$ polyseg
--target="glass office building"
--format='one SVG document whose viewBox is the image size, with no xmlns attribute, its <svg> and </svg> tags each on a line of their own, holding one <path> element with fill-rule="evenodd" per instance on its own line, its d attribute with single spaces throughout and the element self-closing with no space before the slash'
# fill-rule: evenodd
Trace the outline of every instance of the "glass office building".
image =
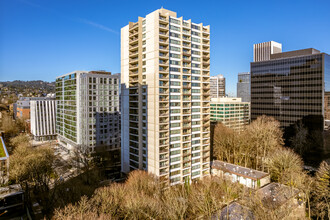
<svg viewBox="0 0 330 220">
<path fill-rule="evenodd" d="M 311 48 L 301 50 L 272 54 L 270 55 L 270 59 L 251 63 L 251 121 L 262 115 L 272 116 L 281 123 L 281 127 L 285 128 L 293 125 L 300 121 L 319 129 L 323 129 L 324 125 L 325 113 L 327 106 L 325 106 L 325 95 L 330 89 L 330 56 L 317 50 Z"/>
</svg>

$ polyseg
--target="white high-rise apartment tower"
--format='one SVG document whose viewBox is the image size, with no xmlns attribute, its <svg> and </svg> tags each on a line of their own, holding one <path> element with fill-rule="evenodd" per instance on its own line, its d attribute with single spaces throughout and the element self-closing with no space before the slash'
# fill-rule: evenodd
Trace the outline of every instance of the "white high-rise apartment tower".
<svg viewBox="0 0 330 220">
<path fill-rule="evenodd" d="M 87 149 L 91 151 L 96 151 L 100 150 L 110 152 L 112 152 L 120 149 L 120 123 L 119 100 L 119 92 L 120 78 L 119 74 L 111 75 L 111 72 L 99 71 L 76 71 L 57 77 L 55 82 L 56 90 L 56 126 L 57 138 L 60 145 L 64 147 L 70 152 L 78 148 Z"/>
<path fill-rule="evenodd" d="M 254 44 L 254 62 L 256 62 L 270 60 L 270 55 L 272 54 L 281 53 L 282 51 L 282 44 L 274 41 L 270 41 L 268 42 L 261 43 L 257 44 Z"/>
<path fill-rule="evenodd" d="M 145 18 L 139 17 L 136 23 L 131 22 L 121 29 L 121 52 L 122 108 L 122 172 L 128 172 L 135 169 L 143 169 L 158 176 L 163 180 L 175 184 L 209 175 L 210 151 L 210 87 L 209 83 L 210 59 L 210 27 L 194 23 L 181 17 L 177 18 L 176 13 L 165 9 L 160 9 L 148 14 Z"/>
</svg>

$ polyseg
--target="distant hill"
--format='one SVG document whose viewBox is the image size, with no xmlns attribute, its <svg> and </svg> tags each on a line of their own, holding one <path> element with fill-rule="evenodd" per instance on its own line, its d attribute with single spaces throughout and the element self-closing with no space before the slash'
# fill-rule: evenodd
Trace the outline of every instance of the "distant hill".
<svg viewBox="0 0 330 220">
<path fill-rule="evenodd" d="M 40 90 L 46 93 L 54 93 L 55 91 L 55 82 L 47 82 L 40 80 L 30 81 L 26 81 L 17 80 L 13 81 L 10 81 L 0 82 L 0 87 L 5 87 L 11 90 L 14 90 L 19 92 L 22 91 L 22 92 L 26 90 L 27 89 L 36 90 Z"/>
</svg>

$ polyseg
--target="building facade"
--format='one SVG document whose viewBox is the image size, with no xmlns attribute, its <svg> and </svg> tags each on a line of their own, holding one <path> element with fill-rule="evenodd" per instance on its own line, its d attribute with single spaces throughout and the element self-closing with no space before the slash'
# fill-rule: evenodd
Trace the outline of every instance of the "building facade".
<svg viewBox="0 0 330 220">
<path fill-rule="evenodd" d="M 250 102 L 251 97 L 250 99 L 251 94 L 250 89 L 251 84 L 250 83 L 250 73 L 248 72 L 244 72 L 246 73 L 240 73 L 238 74 L 237 91 L 237 97 L 243 98 L 242 99 L 242 101 L 245 102 Z"/>
<path fill-rule="evenodd" d="M 213 98 L 211 99 L 210 108 L 210 118 L 212 122 L 220 122 L 223 124 L 227 127 L 233 129 L 237 131 L 242 131 L 246 125 L 248 125 L 250 121 L 250 103 L 248 102 L 242 102 L 242 98 Z"/>
<path fill-rule="evenodd" d="M 36 100 L 31 100 L 30 103 L 30 123 L 31 133 L 33 136 L 35 140 L 40 141 L 52 140 L 56 138 L 56 126 L 55 128 L 56 120 L 55 118 L 56 114 L 56 105 L 55 98 L 50 98 L 46 97 L 48 98 L 40 98 Z"/>
<path fill-rule="evenodd" d="M 159 9 L 149 14 L 144 18 L 140 17 L 136 23 L 131 22 L 121 29 L 121 58 L 122 100 L 122 172 L 128 172 L 135 169 L 143 169 L 158 176 L 162 180 L 175 184 L 209 175 L 210 165 L 210 123 L 209 119 L 210 85 L 209 77 L 210 65 L 210 27 L 195 23 L 177 16 L 175 12 L 164 9 Z"/>
<path fill-rule="evenodd" d="M 271 55 L 274 54 L 283 52 L 282 51 L 282 44 L 273 41 L 269 41 L 269 42 L 260 43 L 258 44 L 254 44 L 254 62 L 269 60 Z"/>
<path fill-rule="evenodd" d="M 111 75 L 111 72 L 99 71 L 76 71 L 57 77 L 56 81 L 56 130 L 58 142 L 69 151 L 79 147 L 93 151 L 101 148 L 107 151 L 116 149 L 120 149 L 120 124 L 119 101 L 119 92 L 120 78 L 119 74 Z"/>
<path fill-rule="evenodd" d="M 16 109 L 16 118 L 25 119 L 30 119 L 30 100 L 34 98 L 28 97 L 20 97 L 18 101 L 17 100 Z"/>
<path fill-rule="evenodd" d="M 224 97 L 226 96 L 225 83 L 225 77 L 221 74 L 220 74 L 216 76 L 210 76 L 210 92 L 211 98 L 215 98 Z"/>
<path fill-rule="evenodd" d="M 326 116 L 325 96 L 330 90 L 330 59 L 329 54 L 321 53 L 317 50 L 311 48 L 308 49 L 272 54 L 269 60 L 251 63 L 251 119 L 253 120 L 262 115 L 272 116 L 281 123 L 281 127 L 286 128 L 294 125 L 300 120 L 307 126 L 314 129 L 323 129 Z"/>
</svg>

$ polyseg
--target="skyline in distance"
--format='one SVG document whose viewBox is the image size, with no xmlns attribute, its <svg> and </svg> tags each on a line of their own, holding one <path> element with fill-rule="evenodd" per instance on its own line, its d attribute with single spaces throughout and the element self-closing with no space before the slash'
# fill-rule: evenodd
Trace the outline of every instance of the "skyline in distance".
<svg viewBox="0 0 330 220">
<path fill-rule="evenodd" d="M 307 1 L 279 1 L 267 4 L 263 1 L 245 2 L 236 3 L 217 1 L 203 2 L 203 4 L 187 1 L 146 1 L 142 3 L 133 1 L 118 2 L 102 1 L 80 1 L 79 3 L 71 1 L 64 1 L 8 0 L 0 1 L 0 81 L 25 80 L 37 80 L 54 81 L 57 76 L 77 70 L 105 70 L 114 73 L 120 72 L 120 29 L 132 21 L 137 21 L 137 16 L 143 16 L 162 7 L 176 12 L 185 19 L 192 19 L 195 23 L 203 22 L 211 27 L 211 75 L 223 74 L 226 79 L 226 93 L 230 95 L 236 95 L 237 73 L 250 71 L 250 64 L 253 60 L 253 44 L 270 41 L 282 42 L 283 52 L 311 47 L 330 54 L 330 28 L 329 1 L 318 1 L 318 4 L 311 4 Z"/>
</svg>

